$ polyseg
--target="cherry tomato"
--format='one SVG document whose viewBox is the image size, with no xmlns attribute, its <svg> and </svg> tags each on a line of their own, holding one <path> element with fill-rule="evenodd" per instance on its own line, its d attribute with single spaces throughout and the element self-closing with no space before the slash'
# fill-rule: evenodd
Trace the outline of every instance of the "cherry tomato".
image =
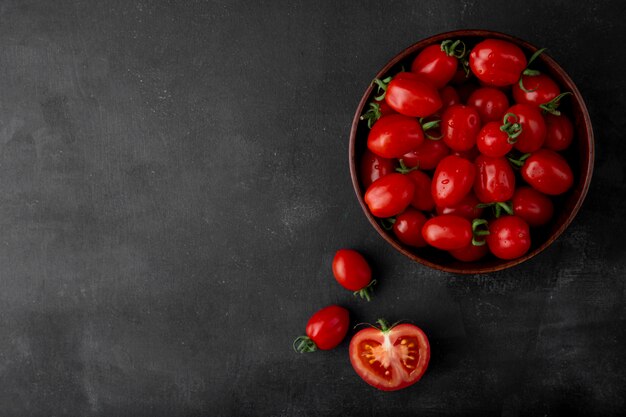
<svg viewBox="0 0 626 417">
<path fill-rule="evenodd" d="M 554 209 L 553 204 L 550 198 L 530 187 L 519 187 L 515 192 L 512 202 L 512 207 L 515 215 L 522 219 L 532 227 L 542 226 L 548 223 L 552 216 Z"/>
<path fill-rule="evenodd" d="M 497 88 L 484 87 L 475 90 L 469 97 L 467 101 L 467 105 L 475 108 L 479 115 L 480 119 L 483 124 L 496 121 L 501 121 L 509 107 L 509 102 L 507 96 Z"/>
<path fill-rule="evenodd" d="M 475 160 L 476 172 L 476 177 L 474 185 L 474 191 L 478 199 L 483 203 L 505 202 L 512 198 L 515 190 L 515 174 L 510 164 L 506 158 L 493 158 L 482 155 Z"/>
<path fill-rule="evenodd" d="M 441 124 L 442 128 L 443 140 L 452 150 L 459 151 L 465 151 L 470 149 L 476 144 L 476 137 L 480 129 L 480 118 L 475 108 L 458 104 L 451 106 L 444 111 Z"/>
<path fill-rule="evenodd" d="M 374 181 L 390 173 L 395 172 L 395 162 L 391 159 L 383 158 L 366 149 L 361 159 L 360 174 L 361 182 L 365 188 L 369 187 Z"/>
<path fill-rule="evenodd" d="M 421 232 L 423 226 L 427 219 L 423 213 L 417 210 L 409 208 L 396 217 L 393 227 L 393 230 L 398 239 L 403 243 L 410 246 L 419 247 L 427 246 Z"/>
<path fill-rule="evenodd" d="M 433 114 L 442 107 L 442 101 L 436 88 L 428 83 L 423 77 L 413 73 L 405 72 L 401 72 L 392 79 L 387 88 L 385 95 L 385 100 L 391 108 L 403 115 L 414 117 L 425 117 Z"/>
<path fill-rule="evenodd" d="M 404 175 L 397 173 L 391 173 L 379 179 L 368 188 L 365 194 L 364 199 L 370 210 L 373 215 L 380 218 L 385 218 L 394 216 L 405 210 L 412 200 L 415 188 L 413 181 Z"/>
<path fill-rule="evenodd" d="M 400 324 L 390 328 L 383 319 L 378 321 L 382 328 L 366 328 L 358 332 L 351 340 L 349 350 L 350 361 L 357 374 L 368 384 L 380 390 L 387 391 L 395 391 L 409 386 L 419 381 L 427 369 L 430 357 L 430 346 L 427 337 L 421 329 L 411 324 Z"/>
<path fill-rule="evenodd" d="M 450 153 L 450 150 L 444 142 L 440 140 L 437 141 L 433 140 L 424 140 L 424 142 L 416 149 L 402 156 L 402 159 L 405 165 L 410 168 L 417 167 L 422 170 L 433 170 L 441 160 Z"/>
<path fill-rule="evenodd" d="M 375 154 L 384 158 L 400 158 L 405 154 L 418 148 L 424 142 L 424 134 L 421 126 L 415 118 L 397 114 L 393 114 L 388 116 L 380 118 L 373 126 L 368 135 L 367 147 Z"/>
<path fill-rule="evenodd" d="M 371 269 L 365 258 L 357 251 L 349 249 L 339 249 L 333 258 L 332 267 L 333 274 L 338 283 L 348 290 L 353 291 L 355 295 L 359 295 L 369 301 L 371 297 L 371 289 L 373 282 Z"/>
<path fill-rule="evenodd" d="M 541 149 L 530 156 L 525 162 L 521 170 L 522 178 L 530 185 L 537 190 L 545 194 L 552 195 L 556 195 L 563 194 L 572 187 L 574 178 L 572 170 L 565 159 L 557 153 L 548 149 Z"/>
<path fill-rule="evenodd" d="M 488 254 L 489 250 L 487 245 L 482 245 L 478 246 L 476 245 L 470 244 L 463 248 L 458 249 L 449 251 L 450 254 L 456 259 L 460 261 L 467 262 L 473 262 L 478 260 L 482 258 Z"/>
<path fill-rule="evenodd" d="M 533 105 L 538 106 L 549 102 L 555 98 L 560 94 L 560 90 L 558 86 L 551 78 L 544 74 L 537 74 L 539 75 L 530 76 L 522 75 L 523 86 L 527 91 L 522 90 L 518 83 L 513 85 L 512 90 L 513 97 L 516 103 Z"/>
<path fill-rule="evenodd" d="M 573 141 L 574 131 L 572 123 L 569 118 L 563 115 L 558 116 L 550 113 L 544 115 L 546 126 L 546 136 L 544 146 L 549 149 L 556 151 L 561 151 L 567 149 Z"/>
<path fill-rule="evenodd" d="M 329 350 L 339 345 L 346 335 L 349 327 L 349 312 L 344 308 L 335 305 L 331 305 L 316 312 L 309 320 L 306 327 L 306 336 L 300 336 L 295 340 L 293 345 L 295 350 L 301 353 L 312 352 L 318 349 L 323 350 Z"/>
<path fill-rule="evenodd" d="M 482 127 L 477 137 L 477 147 L 481 154 L 495 158 L 502 157 L 511 151 L 513 147 L 513 144 L 507 132 L 501 130 L 502 124 L 498 122 L 489 122 Z"/>
<path fill-rule="evenodd" d="M 529 227 L 527 223 L 519 217 L 512 215 L 506 215 L 489 222 L 489 235 L 486 236 L 486 241 L 490 251 L 498 258 L 508 260 L 517 258 L 525 254 L 529 249 L 531 244 Z"/>
<path fill-rule="evenodd" d="M 471 243 L 473 235 L 471 223 L 466 219 L 462 217 L 454 215 L 440 215 L 427 220 L 422 229 L 422 235 L 427 243 L 436 248 L 444 250 L 450 250 L 459 249 L 465 247 Z"/>
<path fill-rule="evenodd" d="M 475 177 L 475 167 L 473 163 L 461 157 L 451 155 L 442 159 L 436 169 L 433 178 L 431 192 L 436 206 L 451 207 L 461 202 L 466 195 L 471 191 Z"/>
<path fill-rule="evenodd" d="M 442 111 L 449 107 L 456 104 L 461 104 L 460 98 L 457 92 L 454 88 L 450 86 L 446 86 L 439 91 L 442 102 Z"/>
<path fill-rule="evenodd" d="M 477 206 L 481 203 L 478 199 L 473 193 L 469 193 L 457 204 L 453 206 L 449 207 L 444 207 L 436 206 L 436 211 L 438 215 L 442 215 L 447 214 L 456 215 L 467 219 L 471 221 L 477 218 L 481 218 L 484 209 Z"/>
<path fill-rule="evenodd" d="M 508 109 L 506 113 L 514 113 L 518 118 L 517 122 L 521 127 L 521 132 L 517 138 L 517 141 L 513 147 L 523 153 L 534 152 L 541 148 L 544 142 L 546 134 L 546 126 L 542 114 L 536 106 L 525 104 L 516 104 Z"/>
<path fill-rule="evenodd" d="M 426 174 L 418 170 L 413 170 L 405 174 L 415 184 L 415 189 L 413 197 L 410 204 L 417 209 L 424 211 L 431 211 L 435 206 L 435 204 L 431 192 L 431 178 Z"/>
<path fill-rule="evenodd" d="M 425 47 L 415 58 L 411 66 L 411 72 L 418 74 L 428 80 L 431 84 L 437 88 L 441 88 L 448 84 L 454 76 L 458 65 L 458 59 L 453 55 L 454 51 L 448 51 L 440 44 Z"/>
<path fill-rule="evenodd" d="M 469 57 L 469 64 L 470 68 L 477 78 L 487 85 L 494 86 L 505 86 L 517 83 L 521 74 L 527 66 L 527 60 L 522 50 L 517 46 L 507 41 L 492 39 L 486 39 L 475 46 L 472 50 Z"/>
</svg>

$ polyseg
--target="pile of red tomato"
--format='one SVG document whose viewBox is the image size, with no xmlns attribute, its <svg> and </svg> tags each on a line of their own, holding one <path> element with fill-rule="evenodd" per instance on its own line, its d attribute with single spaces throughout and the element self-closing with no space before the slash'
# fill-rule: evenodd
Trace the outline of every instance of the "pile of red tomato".
<svg viewBox="0 0 626 417">
<path fill-rule="evenodd" d="M 402 71 L 383 80 L 375 80 L 378 94 L 362 117 L 370 127 L 366 150 L 360 161 L 360 178 L 365 191 L 364 199 L 371 213 L 405 245 L 420 248 L 428 245 L 447 252 L 460 261 L 476 261 L 490 253 L 498 258 L 508 260 L 523 256 L 531 248 L 531 229 L 549 224 L 554 212 L 553 197 L 567 192 L 573 186 L 574 176 L 569 164 L 561 153 L 571 145 L 574 137 L 572 121 L 558 110 L 559 101 L 569 92 L 562 92 L 555 81 L 532 67 L 541 50 L 528 59 L 519 47 L 505 40 L 485 39 L 468 51 L 462 41 L 447 40 L 424 49 L 414 58 L 409 71 Z"/>
</svg>

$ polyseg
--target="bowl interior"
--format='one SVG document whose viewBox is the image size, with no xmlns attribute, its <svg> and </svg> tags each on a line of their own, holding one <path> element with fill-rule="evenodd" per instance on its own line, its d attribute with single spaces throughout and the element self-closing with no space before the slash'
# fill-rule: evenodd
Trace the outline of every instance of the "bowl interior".
<svg viewBox="0 0 626 417">
<path fill-rule="evenodd" d="M 429 247 L 423 248 L 415 248 L 404 245 L 390 232 L 383 229 L 377 219 L 371 215 L 363 199 L 365 191 L 359 180 L 358 165 L 366 146 L 369 130 L 365 122 L 360 121 L 359 117 L 375 94 L 370 84 L 359 104 L 352 124 L 349 161 L 353 184 L 359 201 L 370 222 L 382 237 L 403 254 L 416 261 L 433 268 L 450 272 L 464 274 L 487 273 L 511 267 L 531 258 L 546 248 L 564 231 L 574 218 L 583 201 L 590 183 L 593 166 L 593 134 L 590 119 L 582 97 L 572 80 L 554 60 L 549 57 L 549 51 L 545 51 L 532 65 L 532 69 L 537 69 L 548 75 L 559 84 L 562 91 L 569 91 L 573 94 L 563 99 L 559 108 L 563 113 L 572 119 L 574 126 L 574 143 L 563 154 L 570 164 L 575 176 L 575 184 L 572 190 L 553 199 L 555 207 L 555 215 L 551 222 L 544 227 L 531 229 L 531 248 L 525 256 L 509 261 L 501 260 L 490 255 L 482 260 L 471 263 L 457 261 L 446 252 Z M 490 31 L 472 30 L 462 30 L 437 35 L 416 43 L 398 54 L 377 74 L 375 78 L 381 78 L 398 73 L 404 68 L 410 68 L 411 62 L 418 52 L 427 46 L 449 39 L 462 39 L 469 48 L 485 38 L 503 39 L 515 43 L 530 57 L 538 48 L 526 42 L 505 34 Z"/>
</svg>

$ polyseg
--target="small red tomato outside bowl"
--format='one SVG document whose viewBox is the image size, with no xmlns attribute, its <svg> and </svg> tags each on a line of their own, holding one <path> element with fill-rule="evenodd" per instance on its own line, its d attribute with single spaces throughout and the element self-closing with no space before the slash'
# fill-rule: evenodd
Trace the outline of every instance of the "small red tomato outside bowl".
<svg viewBox="0 0 626 417">
<path fill-rule="evenodd" d="M 367 148 L 367 138 L 369 130 L 366 121 L 360 120 L 360 116 L 366 112 L 368 104 L 377 95 L 372 84 L 368 87 L 362 97 L 356 110 L 351 129 L 349 148 L 349 160 L 352 182 L 359 202 L 367 218 L 376 231 L 394 248 L 411 259 L 432 268 L 456 274 L 477 274 L 493 272 L 513 267 L 533 257 L 548 247 L 564 232 L 578 212 L 587 193 L 591 181 L 594 159 L 594 140 L 591 121 L 583 99 L 575 84 L 563 69 L 550 57 L 548 49 L 533 62 L 532 67 L 550 76 L 560 87 L 562 91 L 569 91 L 573 94 L 563 100 L 559 109 L 572 119 L 574 127 L 574 142 L 564 154 L 571 166 L 574 173 L 574 186 L 566 193 L 554 199 L 554 216 L 549 224 L 532 230 L 532 242 L 530 250 L 524 256 L 511 260 L 502 260 L 491 256 L 476 262 L 460 262 L 445 252 L 431 247 L 417 248 L 405 245 L 390 231 L 383 229 L 378 219 L 372 215 L 364 201 L 365 187 L 360 183 L 359 172 L 359 165 L 361 157 Z M 375 78 L 382 79 L 401 71 L 403 67 L 410 68 L 412 61 L 419 52 L 430 45 L 437 44 L 448 39 L 460 39 L 471 46 L 486 38 L 507 40 L 522 48 L 528 59 L 539 48 L 527 42 L 506 34 L 484 30 L 458 30 L 436 35 L 420 41 L 404 50 L 391 59 L 377 74 Z"/>
</svg>

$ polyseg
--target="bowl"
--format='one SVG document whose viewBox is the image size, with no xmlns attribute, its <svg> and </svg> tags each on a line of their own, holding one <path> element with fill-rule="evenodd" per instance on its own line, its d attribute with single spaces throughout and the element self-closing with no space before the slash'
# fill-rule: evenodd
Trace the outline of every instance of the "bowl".
<svg viewBox="0 0 626 417">
<path fill-rule="evenodd" d="M 367 137 L 369 130 L 365 121 L 361 121 L 360 117 L 375 94 L 373 84 L 368 87 L 362 97 L 356 110 L 351 129 L 349 147 L 349 159 L 351 178 L 356 195 L 364 213 L 375 230 L 394 248 L 409 258 L 424 265 L 439 270 L 459 274 L 482 274 L 506 269 L 515 266 L 532 258 L 547 248 L 564 232 L 578 212 L 588 191 L 592 175 L 594 156 L 594 141 L 591 121 L 583 99 L 575 84 L 563 69 L 550 57 L 548 48 L 531 66 L 545 73 L 558 83 L 562 91 L 569 91 L 573 94 L 563 100 L 559 109 L 571 118 L 574 126 L 574 143 L 563 154 L 568 160 L 576 178 L 573 189 L 553 200 L 555 207 L 554 217 L 548 225 L 531 230 L 531 249 L 523 256 L 513 260 L 501 260 L 490 255 L 482 260 L 470 263 L 458 261 L 445 252 L 430 247 L 422 248 L 413 248 L 405 245 L 395 238 L 392 232 L 384 230 L 377 220 L 370 212 L 363 198 L 365 190 L 360 183 L 359 174 L 359 163 L 363 152 L 366 148 Z M 407 48 L 395 56 L 376 74 L 376 78 L 382 79 L 401 71 L 401 67 L 409 68 L 413 58 L 424 48 L 447 39 L 463 39 L 469 47 L 485 38 L 501 39 L 517 44 L 529 58 L 538 48 L 525 41 L 503 33 L 484 30 L 457 30 L 436 35 L 420 41 Z"/>
</svg>

